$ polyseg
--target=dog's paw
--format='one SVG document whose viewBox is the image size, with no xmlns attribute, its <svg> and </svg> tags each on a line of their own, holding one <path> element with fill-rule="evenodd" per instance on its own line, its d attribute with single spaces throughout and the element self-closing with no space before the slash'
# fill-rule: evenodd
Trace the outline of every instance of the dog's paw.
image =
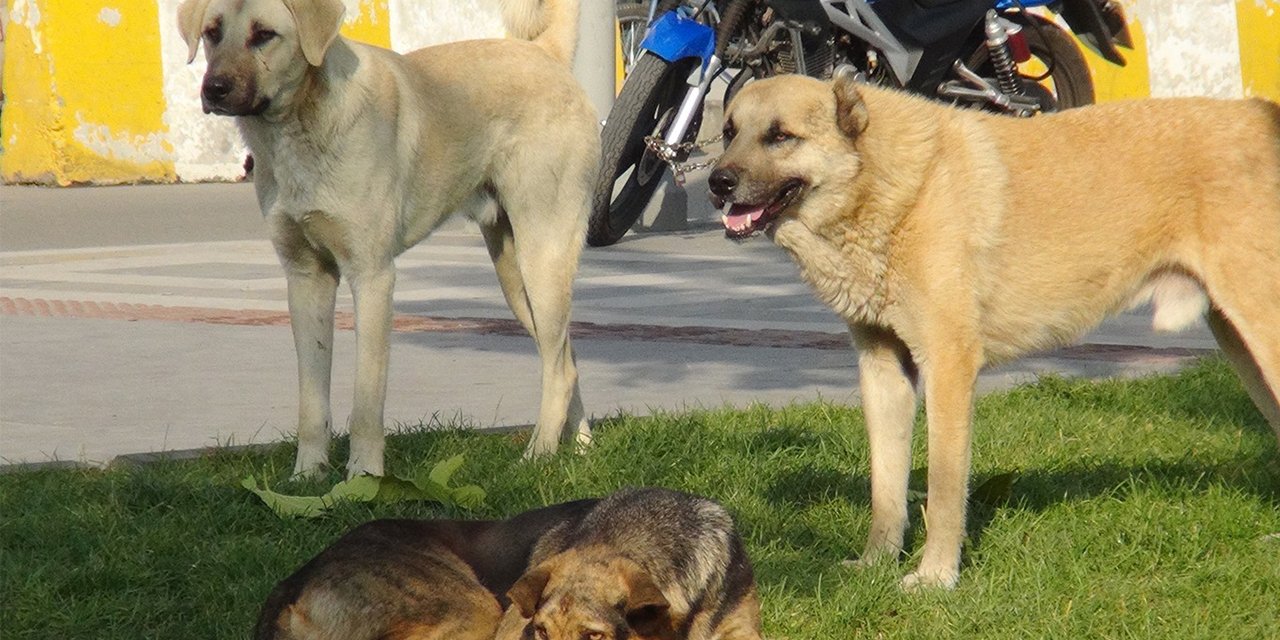
<svg viewBox="0 0 1280 640">
<path fill-rule="evenodd" d="M 376 460 L 366 459 L 357 457 L 353 457 L 348 461 L 347 470 L 347 478 L 349 479 L 364 475 L 376 476 L 380 477 L 384 475 L 384 468 L 383 461 L 380 456 Z"/>
<path fill-rule="evenodd" d="M 295 479 L 306 480 L 317 478 L 325 474 L 329 467 L 328 461 L 326 456 L 304 455 L 303 451 L 300 449 L 294 465 L 293 473 L 291 477 Z"/>
<path fill-rule="evenodd" d="M 899 545 L 884 542 L 876 544 L 870 544 L 857 559 L 847 559 L 842 562 L 842 566 L 860 569 L 891 563 L 896 563 L 901 555 L 901 550 Z"/>
<path fill-rule="evenodd" d="M 573 445 L 575 453 L 580 454 L 584 454 L 589 450 L 593 443 L 593 435 L 589 427 L 583 426 L 576 433 L 573 439 Z"/>
<path fill-rule="evenodd" d="M 958 571 L 945 571 L 927 572 L 922 569 L 906 575 L 900 582 L 901 589 L 905 592 L 910 593 L 936 589 L 945 590 L 954 589 L 958 581 Z"/>
<path fill-rule="evenodd" d="M 522 461 L 533 461 L 553 455 L 556 451 L 556 447 L 543 447 L 535 446 L 535 443 L 531 441 L 522 454 Z"/>
</svg>

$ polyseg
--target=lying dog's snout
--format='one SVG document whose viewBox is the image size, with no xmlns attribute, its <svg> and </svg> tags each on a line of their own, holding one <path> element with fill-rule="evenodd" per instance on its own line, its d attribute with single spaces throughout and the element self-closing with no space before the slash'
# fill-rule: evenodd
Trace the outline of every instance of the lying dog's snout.
<svg viewBox="0 0 1280 640">
<path fill-rule="evenodd" d="M 738 185 L 739 181 L 737 172 L 731 169 L 725 168 L 718 168 L 711 173 L 708 179 L 708 185 L 711 192 L 716 196 L 723 199 L 729 197 Z"/>
<path fill-rule="evenodd" d="M 231 78 L 219 75 L 207 77 L 204 81 L 202 87 L 202 97 L 207 104 L 216 105 L 222 103 L 232 91 L 234 87 Z"/>
</svg>

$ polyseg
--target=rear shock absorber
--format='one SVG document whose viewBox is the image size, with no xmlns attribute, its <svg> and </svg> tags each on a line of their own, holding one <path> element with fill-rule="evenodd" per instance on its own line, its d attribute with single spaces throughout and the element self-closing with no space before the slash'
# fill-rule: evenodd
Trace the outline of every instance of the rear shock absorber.
<svg viewBox="0 0 1280 640">
<path fill-rule="evenodd" d="M 1020 95 L 1022 91 L 1014 59 L 1009 47 L 1009 35 L 995 10 L 990 10 L 986 13 L 984 30 L 985 34 L 985 42 L 1000 91 L 1007 95 Z"/>
</svg>

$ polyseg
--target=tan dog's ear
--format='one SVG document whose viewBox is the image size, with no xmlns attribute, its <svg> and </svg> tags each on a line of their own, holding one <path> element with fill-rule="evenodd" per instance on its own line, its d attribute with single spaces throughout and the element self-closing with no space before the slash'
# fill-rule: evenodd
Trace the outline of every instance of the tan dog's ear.
<svg viewBox="0 0 1280 640">
<path fill-rule="evenodd" d="M 551 571 L 549 567 L 542 565 L 525 573 L 507 592 L 507 596 L 519 609 L 523 618 L 530 619 L 536 612 L 544 590 L 549 580 Z"/>
<path fill-rule="evenodd" d="M 868 123 L 869 115 L 865 102 L 857 87 L 857 82 L 852 74 L 840 74 L 833 80 L 833 91 L 835 99 L 836 121 L 841 131 L 851 138 L 856 137 L 864 131 Z"/>
<path fill-rule="evenodd" d="M 181 35 L 189 49 L 187 63 L 189 64 L 195 59 L 203 33 L 203 24 L 205 13 L 209 0 L 187 0 L 178 7 L 177 13 L 178 27 Z"/>
<path fill-rule="evenodd" d="M 342 23 L 345 6 L 341 0 L 283 0 L 294 19 L 297 28 L 300 44 L 304 57 L 311 66 L 321 66 L 329 47 L 337 36 Z"/>
<path fill-rule="evenodd" d="M 623 570 L 623 577 L 628 589 L 628 596 L 625 605 L 627 623 L 637 638 L 667 638 L 673 631 L 669 611 L 670 606 L 669 602 L 648 573 L 637 567 L 627 566 Z"/>
</svg>

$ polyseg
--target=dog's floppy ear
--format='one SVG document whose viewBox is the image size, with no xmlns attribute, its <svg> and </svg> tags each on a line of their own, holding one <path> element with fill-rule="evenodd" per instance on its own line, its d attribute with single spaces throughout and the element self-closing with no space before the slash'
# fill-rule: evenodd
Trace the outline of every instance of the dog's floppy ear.
<svg viewBox="0 0 1280 640">
<path fill-rule="evenodd" d="M 311 66 L 322 66 L 326 52 L 338 34 L 346 7 L 341 0 L 283 0 L 294 19 L 297 28 L 300 44 L 304 57 Z"/>
<path fill-rule="evenodd" d="M 623 570 L 623 577 L 628 589 L 628 594 L 625 606 L 625 614 L 628 626 L 639 638 L 665 638 L 672 631 L 669 611 L 670 605 L 665 596 L 648 573 L 637 567 L 626 566 Z"/>
<path fill-rule="evenodd" d="M 861 134 L 866 128 L 869 116 L 867 108 L 862 96 L 857 87 L 857 81 L 851 73 L 837 74 L 833 82 L 833 91 L 835 99 L 835 115 L 837 124 L 843 133 L 852 138 Z"/>
<path fill-rule="evenodd" d="M 540 565 L 524 574 L 507 592 L 507 596 L 519 609 L 523 618 L 530 619 L 535 614 L 551 573 L 551 569 L 545 565 Z"/>
<path fill-rule="evenodd" d="M 203 33 L 203 24 L 205 13 L 209 0 L 187 0 L 178 7 L 177 13 L 178 27 L 181 35 L 189 49 L 187 63 L 189 64 L 195 59 Z"/>
</svg>

